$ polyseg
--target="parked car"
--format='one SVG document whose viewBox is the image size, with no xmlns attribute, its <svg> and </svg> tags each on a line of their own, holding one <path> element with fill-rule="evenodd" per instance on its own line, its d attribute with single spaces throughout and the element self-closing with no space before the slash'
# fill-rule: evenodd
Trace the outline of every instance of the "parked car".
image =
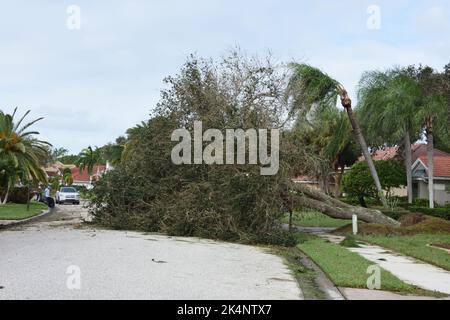
<svg viewBox="0 0 450 320">
<path fill-rule="evenodd" d="M 56 203 L 59 204 L 70 203 L 79 205 L 80 201 L 80 196 L 76 189 L 73 187 L 61 187 L 59 191 L 57 191 L 56 196 Z"/>
</svg>

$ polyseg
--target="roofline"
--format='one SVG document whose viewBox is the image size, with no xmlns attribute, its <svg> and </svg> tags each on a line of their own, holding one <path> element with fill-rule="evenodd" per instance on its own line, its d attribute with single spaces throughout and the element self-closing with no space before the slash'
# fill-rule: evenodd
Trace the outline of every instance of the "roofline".
<svg viewBox="0 0 450 320">
<path fill-rule="evenodd" d="M 421 163 L 428 171 L 428 166 L 426 165 L 425 164 L 420 158 L 417 158 L 415 162 L 412 165 L 411 170 L 415 170 L 413 169 L 418 165 L 416 164 Z"/>
</svg>

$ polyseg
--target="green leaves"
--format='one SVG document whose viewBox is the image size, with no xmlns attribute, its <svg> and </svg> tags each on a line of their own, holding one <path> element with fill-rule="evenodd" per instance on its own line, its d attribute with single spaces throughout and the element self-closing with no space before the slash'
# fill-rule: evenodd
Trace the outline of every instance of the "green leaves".
<svg viewBox="0 0 450 320">
<path fill-rule="evenodd" d="M 43 118 L 39 118 L 22 126 L 22 122 L 31 111 L 27 111 L 18 122 L 13 121 L 18 108 L 15 108 L 13 114 L 6 114 L 0 111 L 0 161 L 9 168 L 3 169 L 3 177 L 0 183 L 2 188 L 10 189 L 19 179 L 23 181 L 33 180 L 46 183 L 47 179 L 44 170 L 41 168 L 40 161 L 45 155 L 46 150 L 45 147 L 51 144 L 45 141 L 38 140 L 34 137 L 39 133 L 35 131 L 24 132 L 25 130 Z"/>
<path fill-rule="evenodd" d="M 343 190 L 351 197 L 367 197 L 378 198 L 377 191 L 368 167 L 367 162 L 361 161 L 353 165 L 349 171 L 344 174 L 343 181 Z M 406 185 L 406 175 L 404 166 L 399 162 L 395 160 L 381 160 L 374 163 L 379 176 L 382 189 L 388 193 L 393 188 L 400 187 Z"/>
<path fill-rule="evenodd" d="M 87 170 L 89 175 L 92 175 L 94 166 L 102 161 L 102 158 L 101 149 L 97 148 L 96 146 L 95 149 L 94 149 L 90 146 L 81 151 L 78 160 L 76 164 L 80 169 L 80 171 Z"/>
<path fill-rule="evenodd" d="M 339 83 L 318 69 L 306 64 L 291 63 L 290 67 L 292 71 L 292 75 L 289 81 L 286 92 L 286 99 L 291 103 L 290 114 L 292 115 L 296 113 L 305 114 L 314 109 L 314 110 L 319 112 L 324 109 L 337 106 L 336 105 L 338 94 L 338 87 Z"/>
<path fill-rule="evenodd" d="M 414 80 L 399 69 L 394 69 L 383 72 L 377 71 L 368 72 L 364 73 L 359 83 L 358 98 L 358 115 L 365 130 L 366 136 L 372 146 L 379 146 L 386 143 L 391 144 L 396 144 L 403 139 L 407 130 L 413 138 L 418 138 L 421 130 L 421 124 L 417 119 L 421 96 L 421 91 L 419 86 Z"/>
</svg>

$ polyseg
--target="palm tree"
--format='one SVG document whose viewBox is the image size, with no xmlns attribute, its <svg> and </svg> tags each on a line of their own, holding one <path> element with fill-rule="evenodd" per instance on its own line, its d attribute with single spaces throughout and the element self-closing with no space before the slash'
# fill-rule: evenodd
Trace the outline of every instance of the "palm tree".
<svg viewBox="0 0 450 320">
<path fill-rule="evenodd" d="M 20 177 L 26 177 L 27 181 L 29 179 L 46 183 L 47 179 L 46 175 L 40 164 L 40 160 L 46 156 L 46 149 L 50 144 L 45 141 L 39 140 L 33 137 L 40 133 L 36 131 L 27 131 L 31 126 L 44 118 L 39 118 L 22 125 L 22 123 L 30 111 L 27 111 L 16 123 L 14 118 L 16 114 L 17 107 L 12 114 L 6 114 L 0 111 L 0 159 L 6 164 L 13 168 L 9 171 L 12 175 L 7 178 L 9 182 L 6 187 L 6 195 L 2 202 L 6 203 L 10 189 Z M 5 175 L 9 170 L 4 170 L 3 172 Z"/>
<path fill-rule="evenodd" d="M 289 115 L 298 114 L 305 117 L 311 112 L 315 113 L 320 112 L 331 107 L 336 106 L 337 98 L 340 97 L 341 103 L 347 113 L 354 134 L 361 148 L 368 165 L 378 191 L 378 194 L 383 206 L 388 207 L 387 202 L 382 190 L 380 181 L 366 142 L 353 112 L 351 100 L 344 86 L 318 69 L 306 64 L 300 64 L 294 63 L 290 65 L 293 72 L 288 84 L 287 91 L 287 97 L 290 101 L 292 106 Z"/>
<path fill-rule="evenodd" d="M 395 145 L 402 144 L 404 151 L 404 161 L 407 178 L 407 188 L 408 202 L 412 204 L 412 165 L 411 138 L 418 138 L 421 131 L 421 124 L 417 121 L 416 116 L 419 108 L 421 96 L 421 90 L 417 83 L 401 69 L 395 69 L 383 72 L 379 71 L 368 72 L 364 73 L 359 84 L 358 97 L 358 107 L 360 119 L 364 125 L 367 137 L 372 141 L 374 146 L 380 146 L 386 143 L 390 145 Z"/>
<path fill-rule="evenodd" d="M 422 98 L 419 110 L 416 115 L 418 120 L 424 125 L 427 142 L 428 174 L 429 202 L 429 207 L 434 209 L 434 157 L 433 153 L 434 149 L 434 131 L 439 131 L 448 137 L 449 131 L 447 120 L 448 115 L 447 82 L 445 73 L 438 73 L 429 67 L 417 67 L 411 66 L 406 71 L 416 80 L 421 89 Z"/>
<path fill-rule="evenodd" d="M 108 162 L 114 166 L 119 164 L 121 162 L 123 150 L 124 150 L 124 145 L 118 144 L 111 144 L 111 143 L 102 147 L 102 157 Z"/>
<path fill-rule="evenodd" d="M 101 155 L 101 150 L 97 147 L 94 149 L 90 146 L 81 151 L 79 155 L 79 158 L 76 164 L 78 168 L 79 166 L 80 171 L 87 170 L 88 174 L 92 176 L 94 166 L 100 162 L 102 158 Z"/>
<path fill-rule="evenodd" d="M 127 159 L 131 158 L 139 143 L 141 141 L 142 135 L 149 127 L 149 123 L 147 122 L 142 121 L 141 123 L 127 130 L 127 137 L 126 141 L 123 146 L 121 154 L 121 159 L 126 161 Z"/>
<path fill-rule="evenodd" d="M 73 178 L 71 170 L 69 168 L 65 168 L 63 171 L 62 175 L 62 179 L 65 185 L 69 186 L 73 184 Z"/>
<path fill-rule="evenodd" d="M 346 112 L 333 107 L 325 111 L 318 113 L 308 119 L 304 118 L 298 118 L 294 127 L 295 133 L 301 140 L 304 144 L 312 147 L 312 152 L 316 153 L 318 157 L 325 160 L 321 166 L 314 167 L 315 169 L 314 174 L 320 177 L 322 189 L 329 194 L 328 181 L 330 174 L 330 170 L 333 169 L 335 173 L 335 186 L 334 195 L 336 198 L 340 197 L 341 182 L 345 167 L 353 164 L 357 159 L 357 150 L 355 150 L 351 131 L 351 127 Z"/>
</svg>

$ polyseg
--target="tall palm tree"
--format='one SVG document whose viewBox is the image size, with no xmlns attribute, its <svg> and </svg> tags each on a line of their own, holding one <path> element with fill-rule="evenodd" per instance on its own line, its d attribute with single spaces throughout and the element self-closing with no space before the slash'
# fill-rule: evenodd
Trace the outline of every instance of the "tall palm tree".
<svg viewBox="0 0 450 320">
<path fill-rule="evenodd" d="M 354 134 L 361 148 L 368 165 L 378 191 L 378 194 L 383 206 L 388 207 L 387 202 L 382 190 L 380 181 L 366 142 L 353 112 L 351 100 L 344 86 L 318 69 L 306 64 L 300 64 L 294 63 L 290 65 L 293 72 L 288 84 L 287 91 L 287 97 L 290 101 L 292 105 L 289 115 L 298 114 L 302 116 L 306 116 L 311 112 L 319 112 L 336 105 L 338 96 L 348 116 Z"/>
<path fill-rule="evenodd" d="M 364 125 L 367 136 L 374 146 L 380 146 L 386 143 L 390 145 L 403 145 L 404 153 L 404 161 L 407 178 L 407 188 L 408 202 L 412 204 L 412 161 L 411 138 L 418 138 L 421 131 L 421 125 L 416 116 L 419 109 L 421 97 L 421 89 L 417 83 L 401 69 L 394 69 L 383 72 L 379 71 L 373 71 L 364 73 L 359 83 L 358 100 L 359 115 L 361 120 Z"/>
<path fill-rule="evenodd" d="M 436 72 L 430 67 L 417 67 L 412 66 L 407 69 L 409 73 L 417 82 L 421 89 L 422 99 L 419 110 L 417 114 L 417 119 L 424 125 L 427 142 L 428 176 L 429 200 L 429 207 L 434 209 L 434 157 L 433 153 L 434 149 L 434 132 L 439 131 L 449 138 L 449 125 L 447 121 L 448 113 L 448 106 L 446 78 L 445 73 L 440 73 Z"/>
<path fill-rule="evenodd" d="M 0 158 L 5 163 L 11 165 L 13 169 L 9 172 L 15 172 L 13 176 L 17 176 L 17 172 L 20 171 L 20 176 L 36 181 L 47 182 L 46 174 L 40 165 L 40 160 L 46 156 L 46 149 L 50 144 L 47 142 L 33 138 L 40 133 L 36 131 L 27 131 L 31 126 L 44 118 L 39 118 L 22 125 L 24 120 L 31 111 L 27 111 L 16 123 L 15 118 L 17 107 L 12 114 L 6 114 L 0 110 Z M 6 188 L 6 195 L 3 202 L 6 202 L 10 189 L 15 185 L 16 177 L 9 177 L 9 182 Z"/>
<path fill-rule="evenodd" d="M 79 166 L 80 171 L 87 170 L 87 171 L 90 176 L 92 175 L 94 166 L 100 162 L 101 162 L 102 157 L 101 156 L 101 150 L 97 147 L 94 149 L 90 146 L 84 149 L 83 149 L 79 155 L 79 158 L 76 164 L 78 168 Z"/>
</svg>

